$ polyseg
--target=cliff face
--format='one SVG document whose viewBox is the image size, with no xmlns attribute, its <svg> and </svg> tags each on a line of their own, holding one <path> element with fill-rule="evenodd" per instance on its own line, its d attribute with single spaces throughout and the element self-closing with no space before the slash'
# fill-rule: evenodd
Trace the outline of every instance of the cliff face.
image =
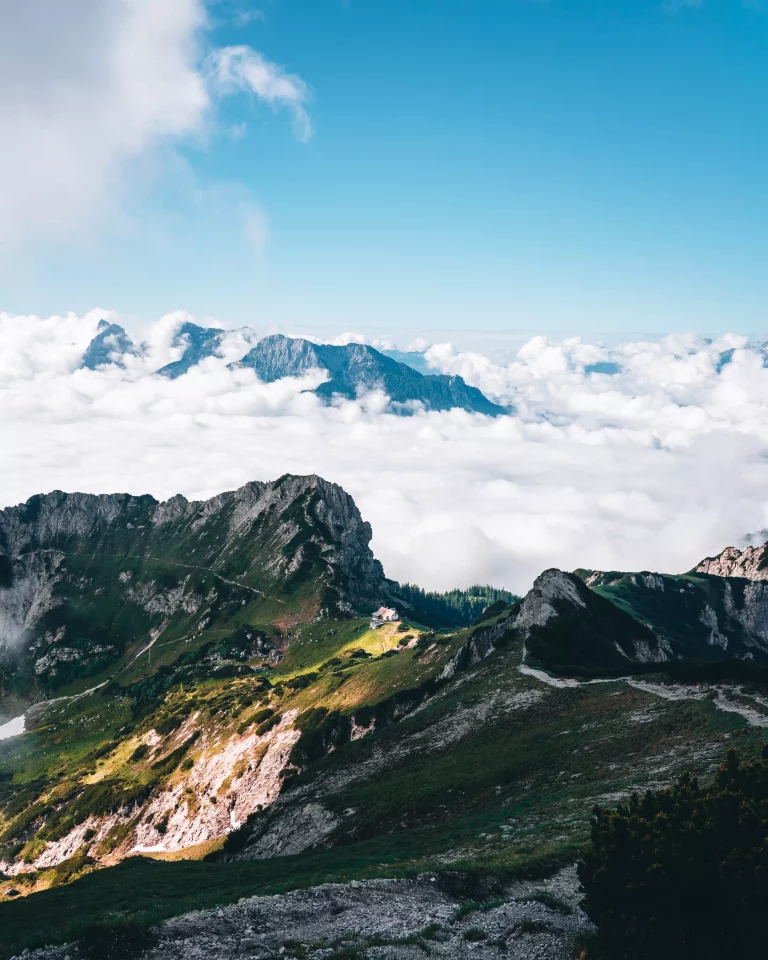
<svg viewBox="0 0 768 960">
<path fill-rule="evenodd" d="M 228 629 L 240 609 L 254 603 L 272 604 L 283 627 L 314 616 L 340 615 L 385 601 L 393 587 L 370 551 L 371 527 L 362 519 L 353 499 L 339 487 L 320 478 L 286 476 L 272 483 L 254 482 L 206 501 L 188 501 L 180 495 L 160 504 L 150 496 L 69 494 L 56 491 L 0 512 L 0 676 L 22 689 L 33 683 L 61 683 L 83 674 L 96 673 L 132 645 L 178 627 L 198 633 L 206 629 Z"/>
<path fill-rule="evenodd" d="M 694 572 L 723 577 L 737 577 L 755 581 L 768 580 L 768 544 L 754 547 L 748 547 L 741 551 L 734 547 L 728 547 L 715 557 L 706 558 L 694 568 Z"/>
</svg>

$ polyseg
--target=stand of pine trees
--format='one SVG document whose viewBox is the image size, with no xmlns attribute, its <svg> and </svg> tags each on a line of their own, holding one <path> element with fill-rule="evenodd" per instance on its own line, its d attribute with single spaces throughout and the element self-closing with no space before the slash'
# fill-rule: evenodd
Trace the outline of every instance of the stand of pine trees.
<svg viewBox="0 0 768 960">
<path fill-rule="evenodd" d="M 736 750 L 730 750 L 711 787 L 702 788 L 695 779 L 684 775 L 674 788 L 646 794 L 612 810 L 596 808 L 592 823 L 592 847 L 579 867 L 579 875 L 586 894 L 584 905 L 589 918 L 598 926 L 597 943 L 586 952 L 590 960 L 749 960 L 768 956 L 768 746 L 761 761 L 742 763 Z"/>
<path fill-rule="evenodd" d="M 413 607 L 415 617 L 418 621 L 420 615 L 426 622 L 439 626 L 465 626 L 474 622 L 486 608 L 499 601 L 512 604 L 520 598 L 508 591 L 486 585 L 476 585 L 464 590 L 456 589 L 442 593 L 426 591 L 411 583 L 399 584 L 398 593 Z"/>
</svg>

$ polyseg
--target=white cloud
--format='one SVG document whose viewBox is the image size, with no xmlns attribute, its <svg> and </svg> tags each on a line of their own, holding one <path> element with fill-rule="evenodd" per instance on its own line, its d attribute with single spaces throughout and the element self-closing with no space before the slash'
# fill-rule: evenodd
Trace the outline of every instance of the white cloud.
<svg viewBox="0 0 768 960">
<path fill-rule="evenodd" d="M 267 60 L 251 48 L 243 45 L 234 45 L 215 50 L 211 58 L 212 74 L 216 84 L 223 92 L 250 91 L 274 108 L 286 108 L 292 113 L 294 133 L 300 141 L 305 142 L 312 136 L 312 126 L 305 106 L 309 97 L 306 83 L 297 75 L 288 73 L 281 67 Z"/>
<path fill-rule="evenodd" d="M 204 50 L 207 22 L 203 0 L 12 0 L 0 0 L 0 251 L 14 249 L 31 238 L 89 233 L 106 214 L 118 214 L 130 184 L 151 168 L 156 174 L 163 152 L 184 140 L 201 136 L 212 115 L 207 56 L 218 57 Z M 284 74 L 248 47 L 222 52 L 221 63 L 250 81 L 253 92 L 272 105 L 290 103 L 300 140 L 307 138 L 310 128 L 304 105 L 307 90 L 300 78 Z M 257 64 L 264 75 L 259 81 Z"/>
<path fill-rule="evenodd" d="M 322 381 L 322 374 L 262 385 L 250 370 L 228 370 L 227 363 L 246 353 L 254 335 L 232 330 L 222 352 L 174 382 L 150 374 L 173 354 L 171 340 L 186 314 L 168 315 L 138 335 L 148 344 L 145 357 L 130 361 L 127 370 L 77 371 L 78 360 L 94 331 L 102 310 L 81 317 L 43 318 L 0 315 L 0 447 L 3 451 L 3 504 L 54 488 L 205 497 L 253 479 L 272 479 L 285 472 L 320 474 L 345 486 L 374 528 L 374 548 L 390 576 L 440 589 L 484 580 L 523 591 L 545 566 L 684 571 L 704 557 L 768 525 L 768 372 L 761 353 L 733 335 L 710 343 L 688 335 L 622 345 L 612 351 L 574 339 L 556 342 L 534 337 L 510 364 L 498 365 L 479 354 L 462 354 L 444 346 L 431 354 L 442 369 L 461 371 L 516 405 L 519 415 L 490 419 L 458 410 L 399 418 L 386 413 L 382 393 L 324 408 L 308 390 Z M 599 361 L 616 363 L 622 371 L 614 376 L 587 373 L 585 367 Z"/>
<path fill-rule="evenodd" d="M 138 157 L 162 139 L 186 136 L 198 129 L 208 104 L 207 89 L 196 66 L 198 34 L 205 20 L 200 0 L 77 0 L 64 4 L 57 0 L 4 0 L 1 4 L 3 28 L 0 32 L 0 233 L 0 246 L 14 246 L 26 235 L 55 230 L 73 231 L 76 224 L 87 224 L 93 215 L 112 201 L 125 163 Z"/>
</svg>

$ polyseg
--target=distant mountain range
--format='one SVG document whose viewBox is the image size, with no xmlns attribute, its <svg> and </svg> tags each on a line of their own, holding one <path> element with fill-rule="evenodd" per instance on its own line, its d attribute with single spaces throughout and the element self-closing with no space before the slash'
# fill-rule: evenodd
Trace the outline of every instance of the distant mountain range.
<svg viewBox="0 0 768 960">
<path fill-rule="evenodd" d="M 261 381 L 271 382 L 287 377 L 300 377 L 314 369 L 325 371 L 328 379 L 313 391 L 327 404 L 337 397 L 352 399 L 374 390 L 381 390 L 389 396 L 391 413 L 409 415 L 420 407 L 430 410 L 441 411 L 456 408 L 492 416 L 508 413 L 508 408 L 492 402 L 478 389 L 469 385 L 460 377 L 425 372 L 428 368 L 422 354 L 396 351 L 383 352 L 366 345 L 356 343 L 340 346 L 317 344 L 307 340 L 276 334 L 261 339 L 232 367 L 253 369 Z M 218 355 L 228 332 L 219 328 L 202 328 L 190 322 L 179 327 L 172 345 L 183 350 L 181 357 L 155 371 L 158 375 L 174 379 L 183 375 L 207 357 Z M 140 356 L 145 348 L 134 343 L 121 326 L 101 321 L 98 331 L 83 356 L 81 368 L 92 369 L 111 364 L 124 368 L 127 356 Z"/>
<path fill-rule="evenodd" d="M 389 396 L 394 412 L 411 413 L 417 403 L 430 410 L 444 410 L 455 408 L 496 416 L 508 412 L 505 408 L 488 400 L 477 388 L 467 385 L 461 377 L 420 373 L 412 367 L 388 357 L 370 346 L 354 343 L 343 346 L 319 345 L 303 339 L 291 338 L 279 334 L 263 338 L 237 365 L 254 369 L 261 380 L 271 382 L 287 376 L 301 376 L 311 369 L 325 370 L 330 378 L 314 391 L 325 401 L 330 403 L 335 395 L 351 399 L 371 390 L 381 390 Z"/>
</svg>

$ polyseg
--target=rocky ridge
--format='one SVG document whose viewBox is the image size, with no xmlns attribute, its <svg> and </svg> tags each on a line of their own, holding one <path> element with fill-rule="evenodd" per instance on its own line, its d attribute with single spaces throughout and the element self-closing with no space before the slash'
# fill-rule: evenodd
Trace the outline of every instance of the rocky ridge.
<svg viewBox="0 0 768 960">
<path fill-rule="evenodd" d="M 757 546 L 749 546 L 741 550 L 735 547 L 727 547 L 720 554 L 705 559 L 694 568 L 694 572 L 723 577 L 736 577 L 756 581 L 768 580 L 768 543 Z"/>
<path fill-rule="evenodd" d="M 225 624 L 241 606 L 260 596 L 279 596 L 287 610 L 293 596 L 313 594 L 305 616 L 343 614 L 357 606 L 372 607 L 386 600 L 395 589 L 370 551 L 371 527 L 362 519 L 352 498 L 339 487 L 318 477 L 284 477 L 272 483 L 253 482 L 205 501 L 188 501 L 179 495 L 161 503 L 148 496 L 121 494 L 96 495 L 56 491 L 0 511 L 0 667 L 8 677 L 30 675 L 43 678 L 64 655 L 89 665 L 89 674 L 117 659 L 132 643 L 156 638 L 179 623 L 196 632 Z"/>
</svg>

